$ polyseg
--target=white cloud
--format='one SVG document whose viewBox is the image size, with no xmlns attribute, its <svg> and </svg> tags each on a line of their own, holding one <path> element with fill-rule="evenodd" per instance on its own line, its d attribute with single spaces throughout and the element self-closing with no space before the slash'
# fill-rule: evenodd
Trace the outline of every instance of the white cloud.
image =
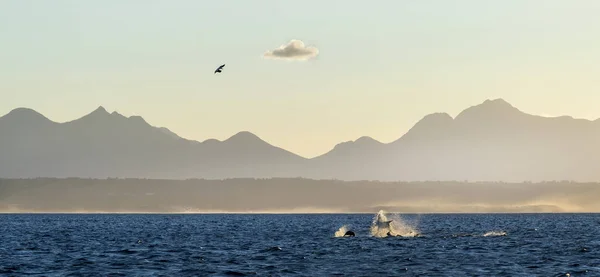
<svg viewBox="0 0 600 277">
<path fill-rule="evenodd" d="M 310 46 L 307 47 L 302 41 L 298 40 L 292 40 L 286 44 L 282 45 L 278 48 L 273 50 L 267 51 L 264 55 L 265 58 L 277 59 L 292 60 L 307 60 L 315 57 L 319 54 L 319 50 L 316 47 Z"/>
</svg>

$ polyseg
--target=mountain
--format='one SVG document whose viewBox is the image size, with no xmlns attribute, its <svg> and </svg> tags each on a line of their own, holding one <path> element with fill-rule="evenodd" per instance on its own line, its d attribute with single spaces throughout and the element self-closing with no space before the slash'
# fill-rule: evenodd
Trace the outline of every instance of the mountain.
<svg viewBox="0 0 600 277">
<path fill-rule="evenodd" d="M 224 141 L 211 140 L 202 143 L 183 139 L 165 128 L 159 128 L 149 125 L 142 117 L 136 116 L 126 117 L 116 112 L 108 113 L 102 106 L 92 112 L 76 120 L 63 123 L 54 122 L 33 110 L 19 107 L 0 118 L 0 176 L 17 178 L 32 177 L 89 177 L 94 178 L 117 177 L 168 178 L 190 178 L 195 177 L 216 178 L 239 177 L 275 177 L 278 173 L 285 174 L 298 167 L 305 159 L 287 151 L 269 144 L 247 132 L 241 132 Z"/>
<path fill-rule="evenodd" d="M 217 179 L 246 177 L 255 178 L 282 177 L 300 177 L 320 179 L 401 181 L 442 180 L 497 181 L 534 181 L 555 180 L 600 181 L 600 120 L 591 121 L 564 116 L 552 118 L 526 114 L 500 98 L 467 108 L 454 118 L 445 113 L 435 113 L 425 116 L 401 137 L 389 143 L 383 143 L 367 136 L 338 144 L 330 151 L 318 157 L 307 159 L 270 144 L 250 132 L 242 131 L 223 141 L 212 139 L 201 142 L 184 139 L 166 128 L 152 126 L 139 116 L 126 117 L 116 112 L 109 113 L 102 106 L 89 114 L 70 122 L 58 123 L 31 109 L 17 108 L 0 118 L 0 177 L 9 178 L 36 177 L 94 177 L 168 178 L 172 179 L 193 178 Z"/>
<path fill-rule="evenodd" d="M 561 180 L 600 181 L 600 120 L 592 121 L 564 116 L 551 118 L 526 114 L 502 99 L 487 100 L 480 104 L 466 109 L 454 118 L 442 113 L 429 114 L 413 126 L 405 135 L 388 144 L 373 144 L 368 146 L 355 143 L 333 150 L 319 158 L 321 161 L 319 167 L 335 164 L 345 164 L 342 168 L 334 168 L 334 171 L 325 172 L 312 168 L 315 175 L 329 176 L 336 179 L 351 175 L 352 179 L 401 180 L 460 180 L 483 181 L 528 181 Z"/>
</svg>

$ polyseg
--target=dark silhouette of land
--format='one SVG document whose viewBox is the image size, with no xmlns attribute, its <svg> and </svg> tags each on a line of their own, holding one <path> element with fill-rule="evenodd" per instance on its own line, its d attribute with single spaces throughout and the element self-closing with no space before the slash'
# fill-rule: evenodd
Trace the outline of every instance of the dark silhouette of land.
<svg viewBox="0 0 600 277">
<path fill-rule="evenodd" d="M 61 179 L 40 178 L 36 179 L 0 179 L 0 212 L 87 213 L 95 212 L 114 213 L 211 213 L 244 213 L 248 212 L 285 213 L 375 213 L 382 209 L 391 212 L 414 213 L 425 213 L 442 212 L 446 213 L 531 212 L 599 212 L 600 205 L 596 198 L 600 193 L 600 183 L 547 182 L 543 183 L 506 183 L 422 182 L 393 182 L 314 180 L 298 178 L 201 180 L 98 179 L 81 179 L 77 178 Z"/>
<path fill-rule="evenodd" d="M 428 114 L 397 140 L 389 143 L 382 143 L 368 137 L 338 144 L 331 151 L 315 158 L 307 159 L 268 143 L 251 133 L 241 132 L 223 141 L 211 139 L 201 142 L 184 139 L 165 128 L 154 127 L 138 116 L 126 117 L 115 112 L 109 113 L 102 107 L 79 119 L 63 123 L 54 122 L 33 110 L 19 107 L 0 118 L 0 177 L 7 178 L 66 177 L 107 178 L 114 177 L 175 179 L 198 178 L 210 179 L 243 178 L 300 177 L 318 179 L 401 181 L 442 180 L 503 181 L 510 182 L 560 180 L 571 180 L 584 182 L 600 180 L 600 120 L 592 121 L 565 116 L 550 118 L 526 114 L 503 100 L 497 98 L 466 109 L 454 118 L 444 113 Z"/>
</svg>

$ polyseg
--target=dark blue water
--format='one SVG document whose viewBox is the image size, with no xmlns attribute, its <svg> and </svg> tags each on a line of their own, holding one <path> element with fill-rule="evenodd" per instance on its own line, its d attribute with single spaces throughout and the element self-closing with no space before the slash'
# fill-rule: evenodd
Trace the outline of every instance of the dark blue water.
<svg viewBox="0 0 600 277">
<path fill-rule="evenodd" d="M 493 276 L 600 276 L 600 214 L 528 214 L 458 215 L 401 215 L 407 222 L 415 224 L 422 237 L 399 237 L 377 238 L 371 236 L 368 230 L 374 215 L 68 215 L 0 215 L 0 276 L 248 276 Z M 350 224 L 358 236 L 351 238 L 337 238 L 333 235 L 340 226 Z M 482 236 L 491 231 L 505 231 L 507 236 Z"/>
</svg>

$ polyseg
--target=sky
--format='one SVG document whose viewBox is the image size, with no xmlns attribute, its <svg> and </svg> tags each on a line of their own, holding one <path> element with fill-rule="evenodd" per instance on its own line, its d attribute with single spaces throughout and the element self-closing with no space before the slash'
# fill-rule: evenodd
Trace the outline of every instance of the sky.
<svg viewBox="0 0 600 277">
<path fill-rule="evenodd" d="M 272 144 L 309 158 L 325 153 L 338 143 L 368 136 L 383 142 L 390 142 L 400 137 L 426 114 L 445 111 L 454 117 L 464 109 L 490 99 L 502 98 L 527 113 L 549 116 L 570 115 L 577 118 L 595 119 L 600 117 L 600 35 L 600 0 L 514 0 L 492 1 L 468 0 L 419 0 L 337 1 L 223 0 L 219 1 L 197 0 L 110 0 L 66 1 L 2 0 L 0 6 L 0 115 L 19 107 L 32 108 L 58 123 L 77 119 L 100 106 L 127 116 L 140 114 L 153 126 L 166 127 L 183 137 L 202 141 L 209 138 L 226 139 L 240 131 L 250 131 Z M 274 59 L 264 55 L 294 40 L 302 41 L 312 51 L 309 60 Z M 221 74 L 212 74 L 220 64 L 227 64 Z"/>
</svg>

